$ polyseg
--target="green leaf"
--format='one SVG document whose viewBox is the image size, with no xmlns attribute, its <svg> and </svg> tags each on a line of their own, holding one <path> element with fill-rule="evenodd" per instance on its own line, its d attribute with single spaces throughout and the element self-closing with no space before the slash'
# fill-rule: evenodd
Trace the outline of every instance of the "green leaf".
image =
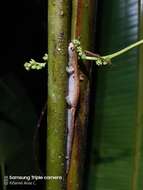
<svg viewBox="0 0 143 190">
<path fill-rule="evenodd" d="M 97 68 L 96 79 L 96 88 L 95 111 L 93 126 L 92 148 L 91 153 L 91 163 L 88 189 L 97 190 L 130 190 L 133 184 L 135 168 L 133 163 L 136 157 L 135 148 L 136 119 L 138 90 L 137 86 L 138 78 L 138 50 L 134 49 L 120 58 L 116 58 L 112 63 L 113 66 Z M 107 55 L 120 49 L 138 40 L 139 28 L 138 1 L 134 0 L 119 0 L 113 1 L 102 1 L 102 10 L 100 18 L 98 17 L 100 25 L 97 27 L 100 35 L 99 44 L 99 50 L 101 55 Z M 143 182 L 140 182 L 140 185 L 133 190 L 142 190 Z M 141 174 L 140 172 L 136 179 L 139 181 Z M 140 164 L 143 160 L 141 156 Z M 142 155 L 142 149 L 140 149 Z"/>
</svg>

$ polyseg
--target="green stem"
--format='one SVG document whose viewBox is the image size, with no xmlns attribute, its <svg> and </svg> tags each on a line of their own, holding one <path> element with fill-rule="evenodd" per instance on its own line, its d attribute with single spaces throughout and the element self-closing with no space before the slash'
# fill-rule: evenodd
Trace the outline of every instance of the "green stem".
<svg viewBox="0 0 143 190">
<path fill-rule="evenodd" d="M 87 60 L 96 61 L 100 59 L 102 61 L 104 61 L 108 63 L 109 61 L 110 60 L 121 55 L 122 54 L 123 54 L 132 49 L 142 44 L 143 44 L 143 39 L 139 41 L 130 45 L 127 47 L 116 52 L 115 53 L 104 56 L 99 56 L 101 57 L 97 56 L 99 57 L 95 56 L 87 56 L 82 52 L 81 58 L 84 60 Z"/>
<path fill-rule="evenodd" d="M 88 60 L 95 61 L 99 58 L 96 57 L 84 56 L 83 59 Z"/>
<path fill-rule="evenodd" d="M 69 20 L 69 15 L 68 8 L 69 0 L 62 1 L 54 0 L 49 0 L 48 3 L 48 72 L 47 77 L 48 85 L 47 83 L 48 89 L 48 94 L 47 92 L 48 97 L 47 118 L 47 123 L 48 129 L 47 127 L 46 152 L 46 176 L 59 176 L 63 180 L 59 179 L 55 180 L 54 179 L 50 180 L 46 180 L 46 190 L 66 190 L 65 160 L 66 154 L 66 108 L 67 110 L 66 104 L 66 100 L 65 100 L 67 88 L 67 77 L 66 68 L 68 60 L 67 59 L 68 34 L 68 24 L 67 20 Z"/>
<path fill-rule="evenodd" d="M 103 56 L 104 59 L 108 59 L 106 58 L 111 59 L 112 59 L 122 54 L 123 54 L 128 51 L 142 44 L 143 44 L 143 39 L 139 41 L 133 44 L 132 44 L 125 48 L 119 51 L 109 55 L 105 56 Z"/>
</svg>

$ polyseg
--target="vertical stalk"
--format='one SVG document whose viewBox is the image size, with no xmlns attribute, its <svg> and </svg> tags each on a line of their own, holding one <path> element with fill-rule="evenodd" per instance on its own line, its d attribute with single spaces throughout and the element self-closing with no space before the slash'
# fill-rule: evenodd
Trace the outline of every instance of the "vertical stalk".
<svg viewBox="0 0 143 190">
<path fill-rule="evenodd" d="M 66 103 L 65 99 L 66 93 L 66 88 L 67 75 L 66 71 L 67 59 L 67 39 L 68 21 L 67 23 L 68 17 L 68 0 L 49 0 L 48 3 L 48 109 L 47 107 L 48 113 L 48 117 L 47 126 L 48 124 L 47 133 L 47 139 L 46 146 L 47 144 L 46 153 L 46 176 L 58 176 L 62 177 L 62 180 L 58 179 L 50 180 L 46 180 L 46 190 L 62 190 L 66 189 L 65 170 L 65 164 L 66 130 Z"/>
<path fill-rule="evenodd" d="M 83 178 L 84 168 L 85 158 L 86 136 L 87 124 L 88 118 L 89 100 L 89 96 L 90 88 L 89 90 L 90 82 L 90 64 L 85 62 L 84 63 L 80 69 L 80 71 L 84 79 L 80 84 L 80 100 L 78 114 L 76 121 L 75 131 L 74 136 L 73 147 L 71 161 L 71 165 L 67 180 L 67 190 L 82 190 L 83 188 Z M 81 45 L 84 49 L 90 49 L 91 42 L 92 38 L 91 36 L 92 32 L 90 25 L 92 20 L 93 12 L 91 9 L 93 6 L 94 1 L 90 0 L 73 0 L 72 3 L 72 21 L 71 38 L 74 39 L 80 37 Z M 92 22 L 92 26 L 93 28 L 93 24 Z"/>
<path fill-rule="evenodd" d="M 143 62 L 143 56 L 142 51 L 143 53 L 143 47 L 141 46 L 139 50 L 139 57 L 138 74 L 138 88 L 137 105 L 137 119 L 135 129 L 135 134 L 134 157 L 134 165 L 132 179 L 132 184 L 131 189 L 134 190 L 138 190 L 139 188 L 139 184 L 141 177 L 140 178 L 141 172 L 140 166 L 141 164 L 141 155 L 143 139 L 143 106 L 142 102 L 143 98 Z M 139 5 L 138 3 L 139 9 L 139 18 L 140 16 L 139 23 L 140 27 L 139 32 L 139 38 L 142 39 L 143 37 L 143 0 L 139 0 Z"/>
</svg>

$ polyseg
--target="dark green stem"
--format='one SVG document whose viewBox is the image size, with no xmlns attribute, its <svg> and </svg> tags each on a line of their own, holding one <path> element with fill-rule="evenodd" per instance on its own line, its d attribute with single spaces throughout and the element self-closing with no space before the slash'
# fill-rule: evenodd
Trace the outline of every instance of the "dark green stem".
<svg viewBox="0 0 143 190">
<path fill-rule="evenodd" d="M 47 130 L 46 157 L 47 155 L 46 162 L 46 176 L 58 176 L 62 177 L 62 180 L 46 180 L 46 190 L 66 190 L 65 168 L 66 134 L 66 102 L 65 98 L 66 96 L 67 82 L 67 77 L 66 68 L 68 60 L 67 59 L 67 50 L 68 42 L 67 37 L 68 21 L 67 23 L 68 15 L 68 6 L 69 0 L 62 1 L 56 0 L 49 0 L 48 3 L 48 106 L 47 110 L 48 118 L 47 123 L 48 127 Z"/>
</svg>

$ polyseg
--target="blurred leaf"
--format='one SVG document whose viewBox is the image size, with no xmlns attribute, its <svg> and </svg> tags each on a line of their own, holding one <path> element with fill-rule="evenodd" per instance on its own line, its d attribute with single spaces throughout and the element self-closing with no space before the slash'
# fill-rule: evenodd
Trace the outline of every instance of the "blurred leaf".
<svg viewBox="0 0 143 190">
<path fill-rule="evenodd" d="M 96 190 L 131 190 L 133 172 L 134 146 L 137 104 L 137 98 L 138 56 L 138 48 L 129 52 L 123 56 L 114 60 L 113 61 L 111 67 L 103 67 L 97 68 L 96 79 L 97 82 L 96 87 L 95 111 L 94 116 L 92 145 L 91 158 L 91 163 L 89 179 L 89 189 Z M 138 0 L 126 0 L 108 1 L 103 0 L 102 3 L 100 12 L 101 16 L 99 21 L 100 25 L 98 29 L 100 37 L 99 44 L 100 55 L 109 54 L 123 48 L 132 43 L 138 40 L 139 21 L 138 8 Z"/>
</svg>

